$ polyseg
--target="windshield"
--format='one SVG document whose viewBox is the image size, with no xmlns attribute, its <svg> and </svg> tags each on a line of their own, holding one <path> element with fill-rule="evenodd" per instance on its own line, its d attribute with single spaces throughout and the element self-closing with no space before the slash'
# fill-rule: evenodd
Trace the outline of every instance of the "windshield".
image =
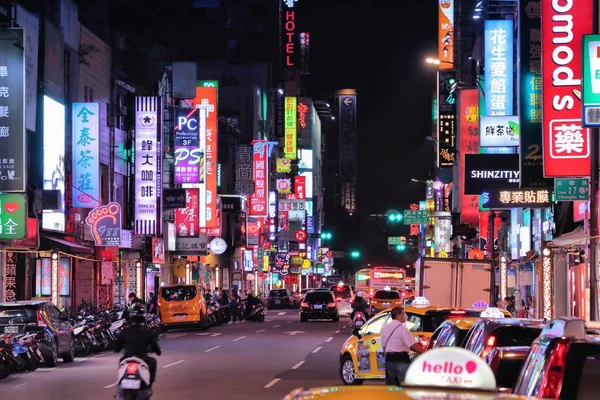
<svg viewBox="0 0 600 400">
<path fill-rule="evenodd" d="M 433 332 L 445 321 L 458 315 L 452 314 L 451 311 L 433 311 L 435 312 L 428 311 L 425 315 L 421 315 L 407 312 L 407 326 L 411 331 L 418 332 Z M 466 316 L 464 314 L 459 315 L 462 317 Z"/>
<path fill-rule="evenodd" d="M 348 291 L 339 291 L 335 290 L 337 291 L 333 291 L 333 293 L 336 298 L 347 299 L 351 298 L 351 293 Z"/>
<path fill-rule="evenodd" d="M 509 327 L 502 327 L 495 330 L 492 335 L 496 337 L 496 346 L 499 347 L 524 346 L 530 346 L 539 335 L 542 329 L 538 328 Z"/>
<path fill-rule="evenodd" d="M 373 297 L 375 299 L 379 299 L 386 300 L 391 299 L 396 300 L 400 299 L 400 297 L 399 293 L 395 291 L 390 291 L 380 290 L 376 292 L 375 293 Z"/>
<path fill-rule="evenodd" d="M 0 306 L 0 325 L 6 325 L 11 321 L 16 324 L 23 323 L 35 323 L 37 318 L 36 313 L 36 308 L 33 306 Z"/>
<path fill-rule="evenodd" d="M 269 297 L 283 297 L 287 296 L 287 291 L 285 290 L 272 290 L 269 295 L 271 296 Z"/>
<path fill-rule="evenodd" d="M 197 294 L 196 286 L 174 286 L 172 287 L 165 287 L 161 288 L 161 294 L 162 298 L 166 301 L 182 301 L 191 300 L 195 298 Z"/>
</svg>

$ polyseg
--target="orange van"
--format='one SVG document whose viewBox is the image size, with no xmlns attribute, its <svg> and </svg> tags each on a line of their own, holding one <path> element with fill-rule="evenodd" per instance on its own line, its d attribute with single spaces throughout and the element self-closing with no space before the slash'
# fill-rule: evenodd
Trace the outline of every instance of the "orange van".
<svg viewBox="0 0 600 400">
<path fill-rule="evenodd" d="M 207 309 L 206 302 L 204 296 L 204 289 L 198 285 L 192 284 L 177 284 L 179 285 L 164 286 L 160 288 L 158 300 L 158 306 L 159 314 L 163 324 L 167 327 L 175 325 L 200 325 L 202 328 L 208 326 Z"/>
</svg>

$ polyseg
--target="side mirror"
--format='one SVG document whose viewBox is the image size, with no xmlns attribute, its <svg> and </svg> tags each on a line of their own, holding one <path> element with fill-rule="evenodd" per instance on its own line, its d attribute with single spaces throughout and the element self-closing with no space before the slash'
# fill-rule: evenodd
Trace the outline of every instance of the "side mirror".
<svg viewBox="0 0 600 400">
<path fill-rule="evenodd" d="M 354 330 L 353 328 L 352 335 L 353 335 L 360 339 L 361 339 L 360 329 L 359 328 L 355 328 Z"/>
</svg>

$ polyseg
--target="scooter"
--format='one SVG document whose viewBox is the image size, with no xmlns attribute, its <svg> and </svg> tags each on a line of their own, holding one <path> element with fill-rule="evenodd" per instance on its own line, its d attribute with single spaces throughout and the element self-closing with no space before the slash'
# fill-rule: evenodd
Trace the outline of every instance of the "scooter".
<svg viewBox="0 0 600 400">
<path fill-rule="evenodd" d="M 365 315 L 361 312 L 357 311 L 354 315 L 352 322 L 352 326 L 356 329 L 356 328 L 360 329 L 365 324 L 367 320 Z"/>
<path fill-rule="evenodd" d="M 265 318 L 264 311 L 264 307 L 261 305 L 254 305 L 251 310 L 246 310 L 247 315 L 246 316 L 246 320 L 250 321 L 263 322 Z"/>
<path fill-rule="evenodd" d="M 118 373 L 117 386 L 117 393 L 116 398 L 119 400 L 146 400 L 150 398 L 152 393 L 151 389 L 149 389 L 151 377 L 149 366 L 141 359 L 136 357 L 129 357 L 120 362 Z"/>
</svg>

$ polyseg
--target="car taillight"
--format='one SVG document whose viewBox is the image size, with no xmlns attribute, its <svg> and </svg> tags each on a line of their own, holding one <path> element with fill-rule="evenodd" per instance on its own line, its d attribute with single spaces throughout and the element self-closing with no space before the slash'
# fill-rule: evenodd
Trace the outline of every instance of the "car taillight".
<svg viewBox="0 0 600 400">
<path fill-rule="evenodd" d="M 540 397 L 552 399 L 559 399 L 562 386 L 566 363 L 566 356 L 568 345 L 564 338 L 560 340 L 556 348 L 552 351 L 546 372 L 542 382 Z"/>
<path fill-rule="evenodd" d="M 40 327 L 46 328 L 47 326 L 47 325 L 42 316 L 41 311 L 42 310 L 36 310 L 37 326 Z"/>
<path fill-rule="evenodd" d="M 306 302 L 302 302 L 301 305 L 302 308 L 309 308 L 309 304 Z"/>
<path fill-rule="evenodd" d="M 337 302 L 341 302 L 342 300 L 342 298 L 340 297 L 338 297 L 336 298 Z"/>
<path fill-rule="evenodd" d="M 466 313 L 466 311 L 460 310 L 451 310 L 450 313 L 452 316 L 461 315 L 465 315 Z"/>
<path fill-rule="evenodd" d="M 418 335 L 419 336 L 415 336 L 416 341 L 423 347 L 426 348 L 429 342 L 429 337 Z"/>
<path fill-rule="evenodd" d="M 487 341 L 486 344 L 486 345 L 481 355 L 481 358 L 485 358 L 494 347 L 495 346 L 496 338 L 495 336 L 490 336 Z"/>
<path fill-rule="evenodd" d="M 128 364 L 127 365 L 126 370 L 128 374 L 133 374 L 137 373 L 138 369 L 138 365 L 135 363 L 130 363 Z"/>
<path fill-rule="evenodd" d="M 328 303 L 327 307 L 330 308 L 334 308 L 336 307 L 336 303 L 335 302 L 332 302 Z"/>
</svg>

